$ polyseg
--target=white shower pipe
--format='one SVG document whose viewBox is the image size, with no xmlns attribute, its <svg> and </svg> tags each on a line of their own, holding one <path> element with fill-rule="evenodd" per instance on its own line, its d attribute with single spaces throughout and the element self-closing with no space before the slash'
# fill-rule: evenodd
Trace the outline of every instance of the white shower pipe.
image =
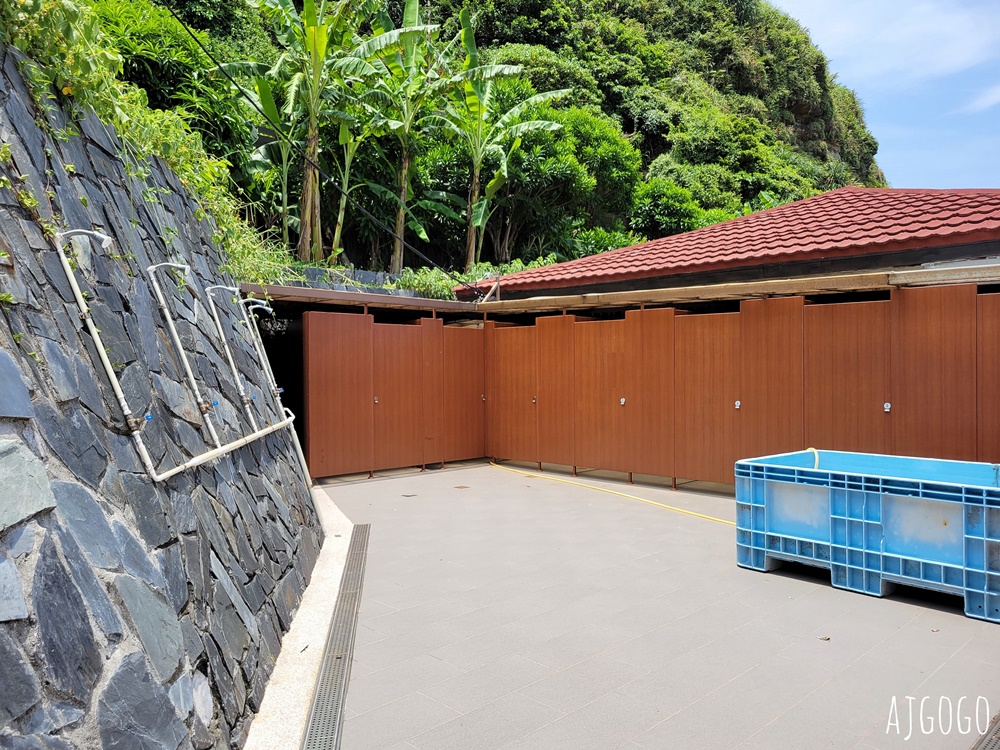
<svg viewBox="0 0 1000 750">
<path fill-rule="evenodd" d="M 211 313 L 218 333 L 223 343 L 226 357 L 251 427 L 255 432 L 258 428 L 251 404 L 252 398 L 247 394 L 247 390 L 244 386 L 243 378 L 236 366 L 228 340 L 220 320 L 217 307 L 211 292 L 220 289 L 231 292 L 239 298 L 239 290 L 234 287 L 215 285 L 205 289 Z"/>
<path fill-rule="evenodd" d="M 296 430 L 293 425 L 290 429 L 291 436 L 297 453 L 307 486 L 312 486 L 312 480 L 309 468 Z M 290 409 L 282 407 L 284 413 L 291 421 L 295 418 Z"/>
<path fill-rule="evenodd" d="M 112 364 L 109 359 L 99 331 L 91 315 L 89 307 L 80 289 L 68 257 L 65 252 L 65 241 L 75 236 L 83 236 L 100 241 L 102 249 L 110 248 L 113 238 L 98 232 L 81 229 L 74 229 L 55 234 L 55 245 L 63 269 L 80 312 L 80 317 L 84 321 L 93 340 L 100 360 L 109 380 L 143 464 L 150 476 L 155 475 L 155 469 L 140 433 L 142 421 L 136 419 L 128 404 Z"/>
<path fill-rule="evenodd" d="M 221 444 L 210 414 L 212 406 L 203 399 L 200 389 L 191 369 L 189 361 L 175 326 L 171 312 L 167 304 L 156 276 L 156 271 L 162 268 L 172 268 L 180 270 L 187 276 L 190 272 L 190 267 L 184 264 L 165 262 L 149 266 L 147 270 L 160 308 L 162 312 L 175 347 L 181 359 L 187 381 L 203 416 L 203 421 L 216 448 L 221 448 Z"/>
<path fill-rule="evenodd" d="M 100 241 L 102 249 L 110 248 L 113 238 L 99 232 L 82 229 L 75 229 L 58 233 L 55 238 L 55 246 L 64 272 L 83 320 L 93 340 L 102 366 L 107 376 L 143 465 L 151 480 L 158 483 L 186 470 L 217 459 L 262 437 L 287 427 L 291 430 L 305 474 L 307 484 L 311 486 L 311 480 L 293 427 L 294 415 L 285 409 L 286 418 L 226 445 L 213 449 L 163 473 L 157 472 L 141 434 L 142 426 L 146 420 L 136 418 L 128 404 L 113 366 L 107 355 L 100 332 L 91 315 L 89 307 L 77 283 L 73 269 L 65 250 L 65 241 L 75 236 L 83 236 Z"/>
<path fill-rule="evenodd" d="M 288 427 L 292 429 L 292 434 L 295 434 L 293 426 L 294 416 L 290 412 L 285 419 L 256 431 L 251 434 L 204 453 L 162 474 L 150 475 L 156 481 L 162 481 L 190 468 L 193 468 L 226 455 L 237 449 L 279 430 Z M 311 485 L 311 480 L 307 476 L 307 485 Z"/>
<path fill-rule="evenodd" d="M 250 308 L 263 310 L 272 315 L 274 310 L 262 300 L 254 298 L 247 298 L 242 300 L 243 314 L 250 333 L 251 341 L 258 355 L 259 360 L 264 370 L 275 399 L 279 404 L 280 411 L 280 395 L 282 391 L 278 386 L 263 345 L 262 339 L 256 321 L 256 317 L 248 312 Z"/>
</svg>

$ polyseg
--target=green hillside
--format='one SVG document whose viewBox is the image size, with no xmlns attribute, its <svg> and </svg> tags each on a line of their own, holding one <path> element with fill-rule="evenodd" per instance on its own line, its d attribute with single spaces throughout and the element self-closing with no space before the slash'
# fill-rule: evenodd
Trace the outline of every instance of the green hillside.
<svg viewBox="0 0 1000 750">
<path fill-rule="evenodd" d="M 418 7 L 416 0 L 356 0 L 304 5 L 286 0 L 176 0 L 170 5 L 199 35 L 203 50 L 166 9 L 149 0 L 33 0 L 4 6 L 8 38 L 34 60 L 34 79 L 74 104 L 92 107 L 122 130 L 135 158 L 156 152 L 208 198 L 206 209 L 236 213 L 235 223 L 225 220 L 239 273 L 266 277 L 283 251 L 311 261 L 397 271 L 426 264 L 387 230 L 441 265 L 473 273 L 476 260 L 500 263 L 571 258 L 687 230 L 850 184 L 881 186 L 886 182 L 874 159 L 877 147 L 855 93 L 836 83 L 824 57 L 797 21 L 759 0 L 480 0 L 465 7 L 453 0 Z M 249 107 L 214 63 L 219 60 L 275 122 Z M 323 43 L 319 58 L 308 49 L 318 30 Z M 428 280 L 408 272 L 410 284 L 429 284 Z M 248 222 L 257 230 L 255 239 L 240 227 Z"/>
</svg>

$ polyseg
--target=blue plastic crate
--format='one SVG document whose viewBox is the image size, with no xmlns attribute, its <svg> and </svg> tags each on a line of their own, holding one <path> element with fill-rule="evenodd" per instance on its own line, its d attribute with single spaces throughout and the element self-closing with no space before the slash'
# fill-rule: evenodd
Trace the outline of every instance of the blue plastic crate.
<svg viewBox="0 0 1000 750">
<path fill-rule="evenodd" d="M 964 596 L 966 615 L 1000 623 L 1000 465 L 855 453 L 812 450 L 737 461 L 737 563 L 744 567 L 764 571 L 773 569 L 786 559 L 830 569 L 833 586 L 883 597 L 895 582 Z"/>
</svg>

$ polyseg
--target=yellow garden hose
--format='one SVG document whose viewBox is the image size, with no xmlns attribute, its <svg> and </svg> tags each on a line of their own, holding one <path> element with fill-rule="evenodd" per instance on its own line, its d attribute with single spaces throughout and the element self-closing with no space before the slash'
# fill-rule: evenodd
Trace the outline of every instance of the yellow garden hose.
<svg viewBox="0 0 1000 750">
<path fill-rule="evenodd" d="M 735 527 L 735 522 L 660 503 L 637 496 L 605 488 L 571 480 L 516 469 L 500 465 L 495 462 L 491 461 L 491 466 L 518 474 L 523 476 L 568 484 L 633 500 L 687 515 Z"/>
</svg>

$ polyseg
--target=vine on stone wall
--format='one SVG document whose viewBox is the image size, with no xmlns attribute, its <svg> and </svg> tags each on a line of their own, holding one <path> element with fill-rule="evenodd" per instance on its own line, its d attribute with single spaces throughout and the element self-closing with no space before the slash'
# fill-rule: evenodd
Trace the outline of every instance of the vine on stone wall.
<svg viewBox="0 0 1000 750">
<path fill-rule="evenodd" d="M 120 79 L 123 60 L 102 32 L 95 16 L 88 6 L 68 0 L 1 0 L 0 23 L 7 34 L 6 42 L 23 53 L 19 67 L 42 111 L 58 105 L 81 116 L 89 109 L 118 132 L 124 146 L 122 157 L 133 175 L 143 180 L 149 175 L 148 158 L 160 157 L 198 199 L 205 219 L 212 218 L 215 228 L 214 239 L 228 255 L 228 269 L 239 279 L 254 283 L 266 283 L 283 277 L 288 258 L 281 248 L 265 239 L 240 217 L 241 205 L 230 191 L 229 164 L 224 160 L 210 157 L 204 149 L 200 135 L 191 129 L 182 110 L 155 110 L 149 107 L 145 91 Z M 52 133 L 56 139 L 65 139 L 77 134 L 71 130 Z"/>
</svg>

